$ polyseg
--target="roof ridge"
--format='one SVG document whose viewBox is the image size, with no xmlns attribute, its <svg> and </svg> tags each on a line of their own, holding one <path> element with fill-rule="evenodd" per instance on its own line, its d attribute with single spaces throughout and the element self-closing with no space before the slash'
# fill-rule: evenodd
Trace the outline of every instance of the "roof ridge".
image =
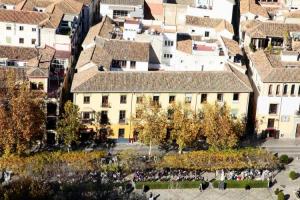
<svg viewBox="0 0 300 200">
<path fill-rule="evenodd" d="M 233 75 L 241 82 L 242 82 L 242 84 L 248 88 L 248 89 L 253 90 L 253 88 L 248 86 L 244 81 L 240 79 L 230 65 L 229 67 L 231 70 Z M 246 74 L 242 74 L 242 73 L 240 74 L 244 75 L 249 79 L 247 75 Z M 239 73 L 241 72 L 237 72 Z"/>
</svg>

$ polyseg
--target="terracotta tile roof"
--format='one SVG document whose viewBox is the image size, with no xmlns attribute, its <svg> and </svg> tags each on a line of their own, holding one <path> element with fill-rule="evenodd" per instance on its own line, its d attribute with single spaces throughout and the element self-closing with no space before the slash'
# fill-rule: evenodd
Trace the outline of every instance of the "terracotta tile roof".
<svg viewBox="0 0 300 200">
<path fill-rule="evenodd" d="M 104 4 L 122 5 L 144 5 L 144 0 L 101 0 L 101 3 Z"/>
<path fill-rule="evenodd" d="M 279 56 L 275 55 L 271 55 L 261 50 L 258 51 L 250 55 L 249 57 L 259 74 L 260 75 L 263 82 L 300 82 L 300 62 L 298 62 L 298 67 L 286 67 L 290 64 L 288 63 L 281 62 Z"/>
<path fill-rule="evenodd" d="M 84 4 L 75 0 L 26 0 L 21 10 L 32 11 L 34 10 L 34 7 L 39 7 L 46 8 L 47 13 L 51 14 L 52 12 L 53 14 L 54 9 L 59 9 L 62 13 L 67 14 L 78 14 L 81 12 L 83 5 Z"/>
<path fill-rule="evenodd" d="M 239 46 L 238 42 L 234 41 L 235 40 L 228 39 L 224 37 L 221 37 L 222 40 L 225 46 L 228 50 L 229 54 L 234 55 L 242 55 L 242 52 L 240 47 Z"/>
<path fill-rule="evenodd" d="M 250 21 L 246 23 L 244 23 L 244 28 L 242 29 L 246 30 L 246 34 L 253 38 L 264 38 L 268 36 L 275 37 L 284 37 L 285 34 L 289 32 L 295 31 L 299 31 L 300 29 L 300 24 L 287 24 L 271 22 L 264 22 L 254 21 Z"/>
<path fill-rule="evenodd" d="M 266 9 L 258 4 L 255 3 L 255 0 L 240 0 L 240 13 L 242 14 L 251 13 L 256 15 L 261 16 L 268 18 L 269 18 L 269 15 Z"/>
<path fill-rule="evenodd" d="M 178 35 L 177 38 L 177 50 L 181 51 L 188 54 L 192 54 L 192 38 L 189 36 L 182 35 Z"/>
<path fill-rule="evenodd" d="M 26 24 L 33 24 L 38 25 L 48 20 L 49 19 L 49 15 L 45 13 L 35 12 L 20 11 L 12 10 L 1 10 L 0 15 L 0 21 L 3 22 L 8 22 Z"/>
<path fill-rule="evenodd" d="M 0 56 L 1 58 L 5 58 L 13 60 L 23 61 L 27 62 L 26 68 L 27 74 L 28 76 L 32 76 L 38 71 L 42 71 L 48 75 L 48 70 L 54 57 L 55 51 L 56 50 L 51 47 L 47 46 L 46 47 L 42 49 L 28 48 L 17 47 L 7 46 L 0 46 Z M 35 68 L 39 68 L 38 70 Z"/>
<path fill-rule="evenodd" d="M 75 74 L 71 90 L 73 93 L 78 92 L 181 92 L 226 92 L 224 93 L 240 92 L 247 93 L 252 92 L 252 88 L 250 87 L 235 75 L 233 71 L 222 71 L 214 72 L 216 71 L 204 72 L 148 72 L 104 72 L 94 71 L 94 75 L 82 81 L 82 78 L 88 74 L 87 72 Z M 77 83 L 78 80 L 80 84 Z"/>
<path fill-rule="evenodd" d="M 97 66 L 102 65 L 105 69 L 109 70 L 111 65 L 112 59 L 117 60 L 125 60 L 145 62 L 149 62 L 149 57 L 150 45 L 149 43 L 118 40 L 101 40 L 101 44 L 97 44 L 94 46 L 83 51 L 82 51 L 77 63 L 76 68 L 80 68 L 87 63 L 92 62 L 96 64 Z"/>
<path fill-rule="evenodd" d="M 21 60 L 23 61 L 31 59 L 36 57 L 37 55 L 37 50 L 34 48 L 24 48 L 9 46 L 0 46 L 0 58 L 5 58 L 17 60 Z"/>
<path fill-rule="evenodd" d="M 201 17 L 190 16 L 186 16 L 186 24 L 189 25 L 193 26 L 206 27 L 213 28 L 217 31 L 222 31 L 226 29 L 227 30 L 232 33 L 234 33 L 233 27 L 232 24 L 228 23 L 226 20 L 213 18 Z"/>
<path fill-rule="evenodd" d="M 0 0 L 0 4 L 5 4 L 16 5 L 22 2 L 24 0 Z"/>
<path fill-rule="evenodd" d="M 110 34 L 113 30 L 115 26 L 115 25 L 114 21 L 107 16 L 105 16 L 100 23 L 99 23 L 95 25 L 90 28 L 87 35 L 84 40 L 82 45 L 85 46 L 90 44 L 94 42 L 94 41 L 97 36 L 108 39 L 111 39 L 111 34 Z"/>
</svg>

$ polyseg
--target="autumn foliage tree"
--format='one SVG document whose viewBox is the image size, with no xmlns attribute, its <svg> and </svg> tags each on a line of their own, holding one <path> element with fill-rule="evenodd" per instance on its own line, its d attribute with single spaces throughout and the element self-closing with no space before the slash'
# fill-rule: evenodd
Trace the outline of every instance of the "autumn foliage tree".
<svg viewBox="0 0 300 200">
<path fill-rule="evenodd" d="M 167 116 L 166 112 L 162 109 L 159 103 L 155 102 L 150 99 L 143 98 L 144 102 L 138 105 L 137 108 L 137 115 L 132 117 L 133 124 L 136 130 L 139 134 L 139 140 L 143 143 L 147 145 L 149 145 L 149 156 L 151 156 L 152 145 L 157 145 L 161 143 L 166 137 L 168 122 Z"/>
<path fill-rule="evenodd" d="M 4 82 L 5 90 L 2 90 L 2 96 L 0 106 L 0 143 L 2 150 L 6 153 L 12 153 L 16 152 L 20 154 L 31 147 L 39 141 L 41 141 L 45 132 L 45 118 L 46 120 L 44 105 L 44 101 L 42 93 L 35 92 L 31 91 L 29 87 L 28 82 L 24 81 L 17 84 L 16 79 L 15 73 L 11 71 L 6 74 Z"/>
<path fill-rule="evenodd" d="M 169 111 L 169 127 L 171 130 L 171 139 L 175 140 L 177 144 L 179 147 L 179 153 L 182 153 L 183 148 L 191 144 L 198 139 L 200 135 L 201 125 L 199 118 L 199 117 L 196 112 L 193 111 L 190 107 L 190 105 L 183 105 L 180 103 L 174 103 L 170 106 Z"/>
<path fill-rule="evenodd" d="M 221 150 L 222 149 L 226 149 L 235 147 L 238 145 L 239 139 L 243 134 L 245 130 L 245 123 L 240 119 L 233 118 L 230 113 L 230 111 L 226 104 L 222 106 L 217 103 L 213 104 L 205 104 L 202 111 L 202 118 L 201 123 L 204 135 L 208 144 L 210 144 L 213 148 Z"/>
</svg>

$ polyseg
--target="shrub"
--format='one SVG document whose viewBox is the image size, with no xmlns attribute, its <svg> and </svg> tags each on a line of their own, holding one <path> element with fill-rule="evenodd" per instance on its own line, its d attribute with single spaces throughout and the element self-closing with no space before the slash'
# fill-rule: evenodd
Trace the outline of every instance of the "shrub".
<svg viewBox="0 0 300 200">
<path fill-rule="evenodd" d="M 75 151 L 70 153 L 58 151 L 59 152 L 48 152 L 38 153 L 30 156 L 22 157 L 17 155 L 13 155 L 0 157 L 0 170 L 4 170 L 7 169 L 12 171 L 16 174 L 22 176 L 36 176 L 40 177 L 44 175 L 47 175 L 49 171 L 55 174 L 63 173 L 67 171 L 69 172 L 73 171 L 80 172 L 85 172 L 89 170 L 98 170 L 101 166 L 98 160 L 106 155 L 106 153 L 102 151 L 85 152 L 81 151 Z"/>
<path fill-rule="evenodd" d="M 162 162 L 158 163 L 158 167 L 165 168 L 181 169 L 196 170 L 211 171 L 225 169 L 233 170 L 234 169 L 245 169 L 249 168 L 262 169 L 270 168 L 268 169 L 276 168 L 278 165 L 278 161 L 276 157 L 270 153 L 262 149 L 247 148 L 245 149 L 232 150 L 220 151 L 216 150 L 200 151 L 195 151 L 184 154 L 178 155 L 167 155 L 163 157 Z"/>
<path fill-rule="evenodd" d="M 285 200 L 285 197 L 283 192 L 281 191 L 280 191 L 277 196 L 277 200 Z"/>
<path fill-rule="evenodd" d="M 248 187 L 253 188 L 268 188 L 268 181 L 266 180 L 239 180 L 241 181 L 233 180 L 225 180 L 226 188 L 244 188 Z M 219 182 L 221 181 L 217 181 L 217 180 L 213 182 L 213 186 L 214 188 L 218 188 Z"/>
<path fill-rule="evenodd" d="M 290 171 L 289 176 L 290 179 L 294 180 L 298 178 L 298 174 L 294 171 Z"/>
<path fill-rule="evenodd" d="M 279 188 L 276 188 L 276 190 L 274 192 L 275 195 L 279 195 L 277 194 L 283 191 L 279 190 Z"/>
<path fill-rule="evenodd" d="M 279 159 L 280 163 L 285 164 L 289 164 L 290 162 L 290 158 L 286 155 L 284 154 L 280 156 Z"/>
<path fill-rule="evenodd" d="M 142 189 L 144 185 L 145 187 L 146 185 L 150 187 L 150 189 L 166 189 L 175 188 L 182 189 L 195 188 L 199 188 L 200 182 L 201 181 L 183 181 L 173 182 L 158 181 L 154 182 L 137 182 L 136 185 L 136 189 Z M 208 185 L 208 183 L 207 182 L 203 182 L 203 189 L 205 189 Z"/>
</svg>

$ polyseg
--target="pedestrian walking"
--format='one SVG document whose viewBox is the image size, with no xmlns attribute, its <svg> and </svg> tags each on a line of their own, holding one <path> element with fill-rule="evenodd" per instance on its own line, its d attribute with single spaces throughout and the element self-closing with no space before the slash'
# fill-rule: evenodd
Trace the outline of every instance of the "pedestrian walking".
<svg viewBox="0 0 300 200">
<path fill-rule="evenodd" d="M 203 185 L 202 181 L 200 181 L 199 190 L 201 192 L 203 192 Z"/>
</svg>

